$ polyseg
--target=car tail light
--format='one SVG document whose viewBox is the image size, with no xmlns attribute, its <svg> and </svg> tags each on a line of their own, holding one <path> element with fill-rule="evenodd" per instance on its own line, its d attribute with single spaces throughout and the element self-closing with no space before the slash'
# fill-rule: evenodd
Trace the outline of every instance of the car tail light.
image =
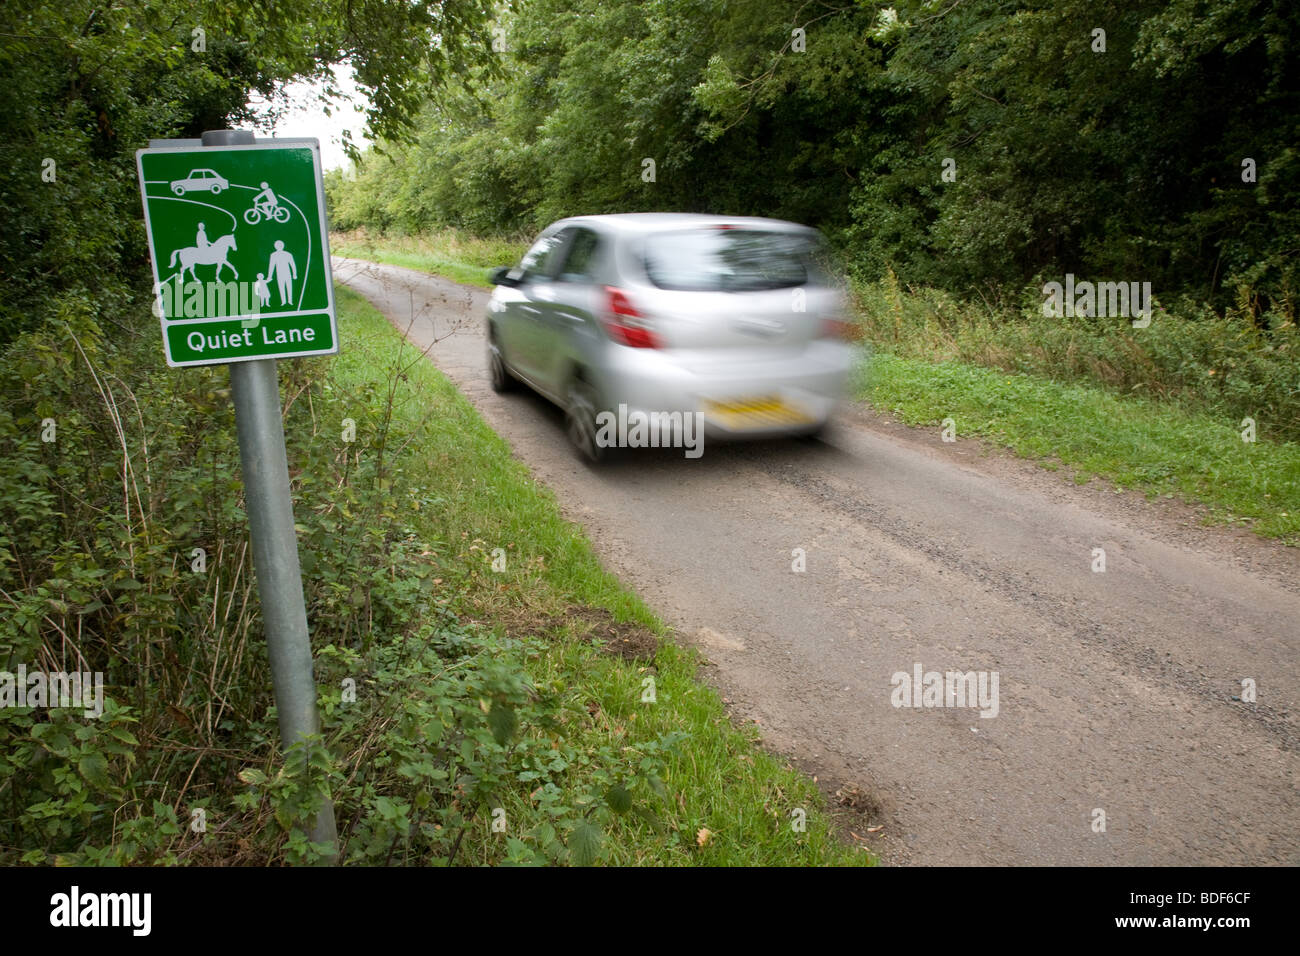
<svg viewBox="0 0 1300 956">
<path fill-rule="evenodd" d="M 834 338 L 846 341 L 854 341 L 857 337 L 857 329 L 849 322 L 836 318 L 825 318 L 822 323 L 821 338 Z"/>
<path fill-rule="evenodd" d="M 605 292 L 607 296 L 606 311 L 602 318 L 605 329 L 616 343 L 636 348 L 659 348 L 660 344 L 648 324 L 645 317 L 636 309 L 623 291 L 607 286 Z"/>
</svg>

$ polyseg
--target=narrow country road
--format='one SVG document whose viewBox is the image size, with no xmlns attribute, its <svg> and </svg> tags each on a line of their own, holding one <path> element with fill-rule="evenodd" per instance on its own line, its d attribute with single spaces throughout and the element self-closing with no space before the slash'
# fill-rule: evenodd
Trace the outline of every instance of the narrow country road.
<svg viewBox="0 0 1300 956">
<path fill-rule="evenodd" d="M 756 719 L 767 743 L 867 812 L 858 832 L 887 864 L 1300 864 L 1300 794 L 1296 697 L 1300 674 L 1300 554 L 1238 531 L 1199 527 L 1190 507 L 1115 492 L 1098 481 L 1083 487 L 971 440 L 944 445 L 936 431 L 905 429 L 872 410 L 851 405 L 824 441 L 708 445 L 698 461 L 669 450 L 624 454 L 607 467 L 588 469 L 569 450 L 558 409 L 527 392 L 497 396 L 487 386 L 483 326 L 487 293 L 409 270 L 335 258 L 335 279 L 361 292 L 422 348 L 435 339 L 430 354 L 590 536 L 603 560 L 712 662 L 704 674 L 728 698 L 737 719 Z M 997 714 L 986 718 L 974 706 L 895 707 L 892 674 L 925 671 L 997 672 Z M 1239 701 L 1247 677 L 1257 682 L 1257 703 Z M 804 549 L 806 571 L 792 571 L 794 549 Z M 1105 573 L 1093 571 L 1095 548 L 1105 550 Z"/>
</svg>

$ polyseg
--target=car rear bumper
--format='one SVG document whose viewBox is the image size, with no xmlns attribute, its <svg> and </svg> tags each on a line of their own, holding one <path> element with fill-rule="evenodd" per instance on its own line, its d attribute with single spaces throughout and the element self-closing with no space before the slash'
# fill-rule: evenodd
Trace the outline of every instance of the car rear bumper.
<svg viewBox="0 0 1300 956">
<path fill-rule="evenodd" d="M 707 437 L 729 439 L 793 434 L 814 430 L 825 424 L 844 394 L 851 371 L 861 352 L 852 345 L 831 339 L 812 342 L 799 354 L 767 357 L 760 354 L 722 359 L 706 351 L 657 350 L 610 346 L 605 365 L 598 373 L 601 408 L 618 413 L 621 404 L 629 414 L 702 413 Z"/>
</svg>

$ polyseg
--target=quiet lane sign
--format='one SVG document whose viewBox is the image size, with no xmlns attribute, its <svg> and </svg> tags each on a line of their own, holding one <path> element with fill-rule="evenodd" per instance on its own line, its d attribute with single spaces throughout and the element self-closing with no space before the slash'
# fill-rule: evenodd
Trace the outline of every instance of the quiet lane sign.
<svg viewBox="0 0 1300 956">
<path fill-rule="evenodd" d="M 338 343 L 319 152 L 316 142 L 293 142 L 221 147 L 164 147 L 138 150 L 137 161 L 155 282 L 155 312 L 161 319 L 166 358 L 170 366 L 203 365 L 337 353 Z"/>
</svg>

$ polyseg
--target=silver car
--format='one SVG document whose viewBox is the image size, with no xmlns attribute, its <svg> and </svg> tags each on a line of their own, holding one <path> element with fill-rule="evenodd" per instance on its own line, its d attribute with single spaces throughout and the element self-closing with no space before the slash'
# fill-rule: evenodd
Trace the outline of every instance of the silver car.
<svg viewBox="0 0 1300 956">
<path fill-rule="evenodd" d="M 696 422 L 711 440 L 816 433 L 824 427 L 843 392 L 857 352 L 848 340 L 844 297 L 823 266 L 824 244 L 817 230 L 774 219 L 650 213 L 574 217 L 557 222 L 544 230 L 516 267 L 495 269 L 487 319 L 488 356 L 492 387 L 500 392 L 521 381 L 565 410 L 568 435 L 584 457 L 597 462 L 611 445 L 627 444 L 621 423 L 617 441 L 611 441 L 613 421 Z"/>
</svg>

